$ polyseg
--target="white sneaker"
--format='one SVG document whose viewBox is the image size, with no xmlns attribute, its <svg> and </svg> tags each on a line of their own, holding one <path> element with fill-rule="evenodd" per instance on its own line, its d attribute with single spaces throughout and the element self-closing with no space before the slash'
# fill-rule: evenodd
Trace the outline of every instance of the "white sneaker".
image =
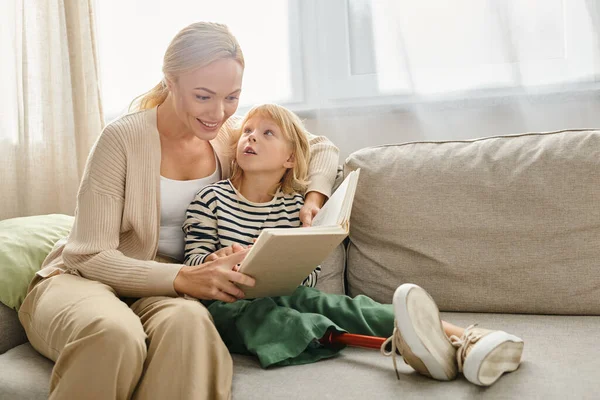
<svg viewBox="0 0 600 400">
<path fill-rule="evenodd" d="M 395 316 L 395 323 L 394 334 L 381 346 L 381 352 L 385 355 L 392 355 L 395 369 L 396 367 L 395 353 L 397 349 L 404 359 L 406 363 L 420 373 L 435 379 L 446 381 L 454 379 L 457 374 L 456 349 L 445 334 L 440 317 L 438 308 L 431 296 L 422 288 L 413 284 L 404 284 L 397 288 L 394 294 L 393 301 Z M 392 348 L 390 352 L 385 351 L 385 346 L 391 342 Z"/>
<path fill-rule="evenodd" d="M 515 336 L 502 331 L 494 331 L 478 328 L 474 324 L 466 329 L 461 338 L 454 336 L 450 337 L 457 350 L 457 361 L 458 367 L 468 381 L 480 386 L 488 386 L 494 383 L 506 372 L 512 372 L 519 367 L 524 345 L 523 340 Z"/>
</svg>

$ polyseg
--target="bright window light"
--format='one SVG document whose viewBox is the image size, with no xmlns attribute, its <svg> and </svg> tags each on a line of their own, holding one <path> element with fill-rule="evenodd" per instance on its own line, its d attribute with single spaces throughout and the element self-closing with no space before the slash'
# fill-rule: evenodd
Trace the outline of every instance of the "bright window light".
<svg viewBox="0 0 600 400">
<path fill-rule="evenodd" d="M 133 99 L 156 85 L 162 77 L 162 58 L 169 43 L 179 30 L 194 22 L 209 21 L 227 24 L 237 38 L 244 53 L 246 66 L 240 106 L 249 105 L 260 102 L 288 102 L 294 97 L 292 81 L 290 41 L 290 24 L 291 18 L 287 0 L 260 0 L 246 1 L 222 0 L 218 1 L 196 0 L 131 0 L 127 1 L 103 0 L 96 2 L 96 15 L 99 49 L 99 58 L 103 106 L 107 119 L 113 118 L 125 112 Z"/>
</svg>

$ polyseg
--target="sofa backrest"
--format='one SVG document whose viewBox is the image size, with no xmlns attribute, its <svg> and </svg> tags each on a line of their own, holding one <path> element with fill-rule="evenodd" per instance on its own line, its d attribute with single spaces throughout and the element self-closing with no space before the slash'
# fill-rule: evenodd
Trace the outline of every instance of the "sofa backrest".
<svg viewBox="0 0 600 400">
<path fill-rule="evenodd" d="M 581 130 L 494 137 L 467 141 L 419 142 L 362 149 L 349 156 L 345 164 L 346 171 L 362 168 L 351 218 L 350 239 L 346 264 L 349 295 L 365 294 L 381 302 L 390 302 L 395 288 L 402 283 L 413 282 L 428 290 L 442 311 L 455 311 L 600 315 L 600 132 Z"/>
<path fill-rule="evenodd" d="M 11 349 L 19 345 L 27 342 L 27 337 L 24 330 L 21 325 L 16 311 L 8 307 L 2 303 L 0 303 L 0 355 Z"/>
</svg>

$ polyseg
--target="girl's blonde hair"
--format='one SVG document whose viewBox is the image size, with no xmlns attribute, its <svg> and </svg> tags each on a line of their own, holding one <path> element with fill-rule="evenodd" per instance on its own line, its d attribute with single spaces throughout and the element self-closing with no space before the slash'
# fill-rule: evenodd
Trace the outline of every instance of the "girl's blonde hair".
<svg viewBox="0 0 600 400">
<path fill-rule="evenodd" d="M 254 107 L 245 115 L 234 136 L 230 148 L 230 153 L 232 157 L 231 174 L 231 180 L 235 181 L 241 177 L 243 172 L 236 160 L 237 144 L 242 134 L 244 126 L 248 120 L 256 116 L 268 118 L 278 126 L 292 147 L 292 154 L 294 158 L 294 167 L 287 169 L 280 182 L 280 187 L 283 193 L 287 194 L 300 193 L 304 193 L 309 183 L 308 179 L 308 167 L 310 159 L 310 148 L 308 138 L 308 133 L 299 117 L 295 114 L 284 107 L 274 104 L 262 104 Z"/>
<path fill-rule="evenodd" d="M 168 94 L 168 90 L 165 78 L 170 80 L 175 81 L 180 74 L 208 65 L 213 62 L 222 59 L 233 59 L 239 62 L 243 68 L 245 66 L 243 54 L 238 42 L 225 24 L 206 22 L 198 22 L 190 25 L 181 30 L 172 40 L 164 54 L 162 71 L 165 77 L 154 88 L 133 100 L 129 106 L 130 111 L 144 110 L 155 107 L 163 103 Z"/>
</svg>

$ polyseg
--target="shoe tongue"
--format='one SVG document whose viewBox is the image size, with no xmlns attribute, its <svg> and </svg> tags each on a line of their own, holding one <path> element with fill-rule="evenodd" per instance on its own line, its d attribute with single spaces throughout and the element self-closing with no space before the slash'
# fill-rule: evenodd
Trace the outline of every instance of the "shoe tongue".
<svg viewBox="0 0 600 400">
<path fill-rule="evenodd" d="M 475 335 L 483 337 L 484 336 L 492 332 L 492 330 L 490 330 L 478 327 L 474 327 L 470 329 L 469 332 L 473 332 Z"/>
</svg>

